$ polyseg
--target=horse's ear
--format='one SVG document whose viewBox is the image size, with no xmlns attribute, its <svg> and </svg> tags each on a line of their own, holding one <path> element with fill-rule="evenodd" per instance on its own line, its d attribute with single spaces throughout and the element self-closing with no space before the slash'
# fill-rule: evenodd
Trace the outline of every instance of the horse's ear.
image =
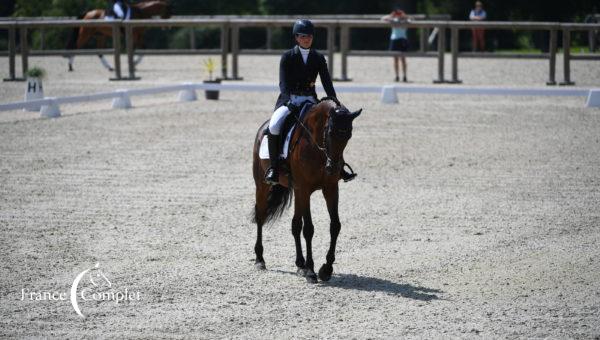
<svg viewBox="0 0 600 340">
<path fill-rule="evenodd" d="M 361 107 L 361 109 L 355 112 L 353 112 L 351 116 L 352 116 L 352 119 L 354 119 L 358 117 L 362 112 L 363 109 Z"/>
</svg>

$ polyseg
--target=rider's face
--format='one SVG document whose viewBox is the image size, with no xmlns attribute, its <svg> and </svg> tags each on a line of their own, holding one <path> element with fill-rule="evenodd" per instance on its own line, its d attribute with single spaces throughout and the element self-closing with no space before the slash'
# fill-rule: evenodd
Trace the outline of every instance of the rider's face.
<svg viewBox="0 0 600 340">
<path fill-rule="evenodd" d="M 313 40 L 313 36 L 311 35 L 301 34 L 297 34 L 296 36 L 296 40 L 299 46 L 305 49 L 307 49 L 311 47 Z"/>
</svg>

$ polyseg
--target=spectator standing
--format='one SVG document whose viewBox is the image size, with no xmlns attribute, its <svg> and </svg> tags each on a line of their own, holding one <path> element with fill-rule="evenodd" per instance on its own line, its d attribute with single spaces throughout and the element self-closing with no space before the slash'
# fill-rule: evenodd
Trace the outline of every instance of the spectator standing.
<svg viewBox="0 0 600 340">
<path fill-rule="evenodd" d="M 482 28 L 472 28 L 472 43 L 473 51 L 485 51 L 485 30 Z M 482 21 L 486 20 L 487 16 L 487 12 L 483 9 L 483 5 L 481 1 L 476 1 L 475 8 L 471 10 L 469 17 L 470 21 Z"/>
<path fill-rule="evenodd" d="M 407 64 L 404 52 L 408 51 L 409 46 L 409 42 L 407 38 L 407 28 L 394 25 L 396 24 L 410 21 L 410 19 L 403 10 L 398 7 L 396 7 L 391 13 L 381 18 L 381 20 L 392 23 L 392 28 L 390 37 L 389 50 L 392 51 L 399 52 L 399 54 L 394 55 L 394 61 L 395 81 L 399 82 L 399 59 L 402 63 L 403 82 L 407 82 Z"/>
</svg>

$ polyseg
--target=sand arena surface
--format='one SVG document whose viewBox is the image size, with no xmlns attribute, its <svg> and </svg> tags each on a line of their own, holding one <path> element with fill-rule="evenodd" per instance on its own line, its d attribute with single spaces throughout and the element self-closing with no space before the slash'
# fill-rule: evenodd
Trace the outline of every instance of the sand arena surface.
<svg viewBox="0 0 600 340">
<path fill-rule="evenodd" d="M 213 338 L 282 338 L 299 337 L 358 338 L 594 338 L 600 336 L 600 110 L 583 108 L 584 98 L 571 98 L 399 95 L 401 105 L 380 105 L 378 95 L 340 94 L 340 99 L 351 109 L 363 108 L 345 156 L 359 174 L 357 181 L 340 185 L 340 214 L 342 225 L 332 281 L 311 286 L 295 274 L 293 239 L 290 230 L 291 212 L 263 232 L 267 272 L 258 272 L 253 268 L 255 227 L 249 220 L 255 191 L 251 171 L 252 144 L 256 129 L 270 114 L 277 94 L 224 92 L 220 101 L 175 102 L 175 94 L 133 98 L 134 109 L 110 111 L 110 101 L 62 106 L 63 118 L 39 120 L 38 113 L 0 112 L 0 337 Z M 139 67 L 140 82 L 107 82 L 109 75 L 93 57 L 78 57 L 75 73 L 65 73 L 66 65 L 61 58 L 32 58 L 31 64 L 47 67 L 46 95 L 62 96 L 203 79 L 200 57 L 147 57 Z M 111 290 L 141 291 L 141 299 L 116 304 L 112 301 L 78 301 L 86 320 L 76 314 L 69 300 L 23 300 L 22 290 L 69 292 L 76 275 L 98 263 L 112 285 Z M 547 65 L 544 61 L 463 60 L 461 78 L 469 85 L 515 86 L 515 75 L 519 85 L 538 86 L 545 81 Z M 357 84 L 377 84 L 390 79 L 392 61 L 375 58 L 350 58 L 350 75 Z M 316 269 L 324 262 L 329 240 L 329 217 L 319 191 L 311 198 L 315 232 L 313 248 Z M 277 57 L 242 57 L 239 72 L 250 82 L 276 82 Z M 573 62 L 573 78 L 580 86 L 600 86 L 600 63 Z M 430 83 L 436 72 L 434 59 L 409 59 L 409 78 L 418 84 Z M 0 83 L 2 102 L 22 99 L 24 83 Z M 7 70 L 7 59 L 2 58 L 0 70 Z"/>
</svg>

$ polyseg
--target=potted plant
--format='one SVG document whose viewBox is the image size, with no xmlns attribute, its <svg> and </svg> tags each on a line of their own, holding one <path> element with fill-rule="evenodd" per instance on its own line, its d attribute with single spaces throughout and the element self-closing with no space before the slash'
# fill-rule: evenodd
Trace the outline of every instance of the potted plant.
<svg viewBox="0 0 600 340">
<path fill-rule="evenodd" d="M 213 73 L 216 67 L 216 63 L 214 62 L 212 58 L 209 58 L 203 62 L 206 70 L 209 74 L 209 80 L 204 80 L 203 83 L 212 84 L 218 84 L 222 83 L 220 78 L 213 79 Z M 205 98 L 208 100 L 218 100 L 219 98 L 219 91 L 217 90 L 205 90 Z"/>
<path fill-rule="evenodd" d="M 29 101 L 36 100 L 44 98 L 42 80 L 45 76 L 46 73 L 44 69 L 37 67 L 32 67 L 26 72 L 27 82 L 25 93 L 25 101 Z M 42 106 L 31 106 L 23 110 L 34 111 L 39 111 Z"/>
</svg>

